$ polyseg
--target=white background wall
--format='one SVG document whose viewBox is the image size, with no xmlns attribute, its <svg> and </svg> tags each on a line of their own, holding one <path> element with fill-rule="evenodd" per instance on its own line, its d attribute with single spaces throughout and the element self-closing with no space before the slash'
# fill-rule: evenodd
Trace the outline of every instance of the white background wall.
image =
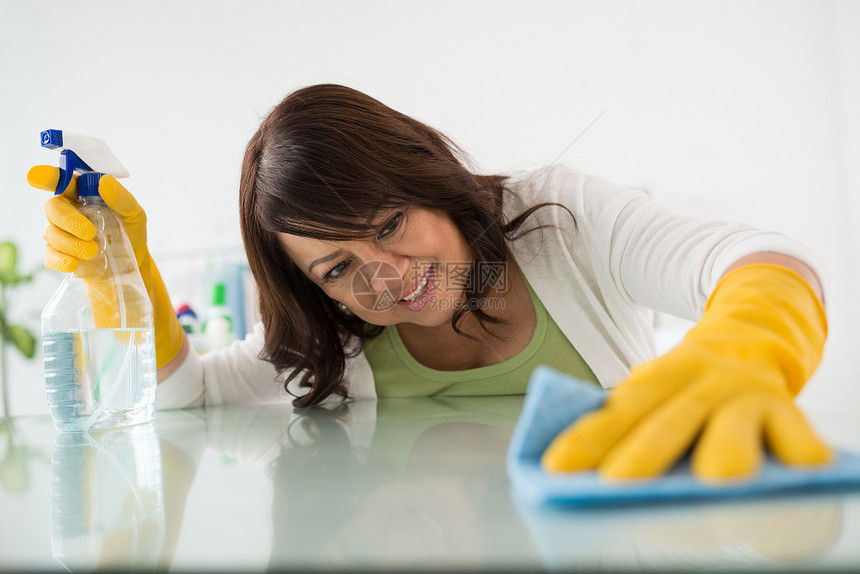
<svg viewBox="0 0 860 574">
<path fill-rule="evenodd" d="M 56 153 L 39 148 L 38 132 L 49 127 L 104 137 L 133 175 L 126 183 L 148 211 L 151 249 L 174 291 L 186 288 L 176 278 L 191 256 L 241 252 L 237 212 L 237 185 L 243 148 L 265 114 L 288 92 L 311 83 L 338 82 L 355 87 L 450 134 L 488 172 L 536 167 L 554 161 L 599 113 L 607 111 L 558 161 L 592 170 L 623 184 L 642 188 L 681 211 L 710 218 L 742 221 L 792 234 L 819 251 L 828 270 L 830 339 L 820 374 L 860 374 L 856 340 L 860 309 L 854 295 L 860 291 L 860 42 L 860 1 L 576 1 L 358 1 L 56 1 L 0 0 L 0 240 L 16 240 L 25 270 L 41 266 L 44 193 L 27 186 L 24 176 L 31 165 L 56 162 Z M 46 413 L 40 357 L 28 363 L 12 353 L 10 400 L 13 414 Z M 13 317 L 38 331 L 38 314 L 60 277 L 44 271 L 33 286 L 13 292 Z"/>
</svg>

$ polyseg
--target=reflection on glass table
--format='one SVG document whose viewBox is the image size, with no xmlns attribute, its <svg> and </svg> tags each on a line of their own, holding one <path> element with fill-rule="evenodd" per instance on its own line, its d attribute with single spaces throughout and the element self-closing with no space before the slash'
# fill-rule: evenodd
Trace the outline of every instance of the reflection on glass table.
<svg viewBox="0 0 860 574">
<path fill-rule="evenodd" d="M 550 509 L 526 505 L 511 495 L 505 470 L 505 453 L 522 405 L 522 396 L 370 400 L 337 407 L 296 411 L 288 405 L 237 406 L 160 412 L 154 424 L 89 435 L 63 435 L 52 431 L 48 417 L 15 419 L 16 448 L 26 450 L 28 486 L 0 490 L 0 570 L 19 568 L 83 571 L 95 567 L 186 570 L 374 569 L 378 568 L 533 569 L 843 569 L 860 567 L 860 494 L 857 490 L 719 502 L 690 502 L 579 510 Z M 825 436 L 842 448 L 859 448 L 860 421 L 853 411 L 829 412 L 817 419 Z M 25 508 L 33 526 L 22 530 L 18 523 Z"/>
<path fill-rule="evenodd" d="M 120 429 L 90 433 L 59 433 L 55 440 L 51 462 L 51 487 L 50 492 L 53 554 L 57 561 L 72 572 L 93 570 L 97 568 L 128 567 L 138 568 L 155 567 L 164 535 L 164 521 L 161 458 L 158 436 L 154 422 Z"/>
<path fill-rule="evenodd" d="M 274 531 L 272 565 L 285 566 L 298 560 L 309 565 L 320 563 L 336 567 L 372 566 L 446 566 L 477 567 L 505 560 L 514 564 L 529 564 L 536 558 L 532 545 L 509 500 L 504 465 L 504 453 L 521 405 L 521 397 L 499 397 L 488 400 L 403 399 L 379 402 L 372 440 L 367 444 L 357 441 L 342 413 L 313 410 L 294 420 L 272 465 Z M 320 499 L 325 500 L 326 517 L 320 516 Z"/>
</svg>

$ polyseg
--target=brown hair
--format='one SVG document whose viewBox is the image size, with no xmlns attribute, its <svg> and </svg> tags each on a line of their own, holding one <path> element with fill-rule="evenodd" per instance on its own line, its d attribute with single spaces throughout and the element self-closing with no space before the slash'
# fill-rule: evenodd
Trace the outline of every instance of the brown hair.
<svg viewBox="0 0 860 574">
<path fill-rule="evenodd" d="M 289 259 L 281 247 L 276 234 L 283 233 L 334 241 L 366 238 L 375 231 L 371 224 L 380 210 L 401 206 L 416 206 L 445 212 L 460 230 L 473 251 L 476 263 L 504 265 L 507 253 L 506 240 L 540 204 L 505 224 L 501 205 L 506 177 L 474 175 L 463 165 L 469 163 L 457 146 L 438 131 L 397 111 L 356 90 L 339 85 L 323 84 L 296 90 L 273 109 L 246 146 L 240 185 L 240 224 L 247 257 L 259 291 L 260 308 L 265 334 L 261 358 L 272 363 L 281 374 L 288 372 L 284 382 L 285 391 L 298 397 L 293 402 L 298 408 L 317 404 L 333 393 L 347 397 L 344 377 L 346 357 L 360 353 L 362 340 L 378 335 L 382 330 L 341 309 Z M 487 295 L 492 284 L 475 277 L 465 295 L 464 305 L 453 314 L 452 327 L 463 337 L 458 327 L 466 313 L 474 313 L 481 325 L 501 323 L 474 304 Z M 288 384 L 297 377 L 308 393 L 298 396 L 291 392 Z"/>
</svg>

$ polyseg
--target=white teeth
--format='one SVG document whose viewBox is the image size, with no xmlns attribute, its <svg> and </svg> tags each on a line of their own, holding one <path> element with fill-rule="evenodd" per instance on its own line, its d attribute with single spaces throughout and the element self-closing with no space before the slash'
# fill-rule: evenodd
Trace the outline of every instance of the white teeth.
<svg viewBox="0 0 860 574">
<path fill-rule="evenodd" d="M 407 296 L 402 299 L 404 301 L 411 302 L 416 298 L 423 292 L 426 287 L 428 281 L 429 271 L 428 271 L 414 291 Z"/>
</svg>

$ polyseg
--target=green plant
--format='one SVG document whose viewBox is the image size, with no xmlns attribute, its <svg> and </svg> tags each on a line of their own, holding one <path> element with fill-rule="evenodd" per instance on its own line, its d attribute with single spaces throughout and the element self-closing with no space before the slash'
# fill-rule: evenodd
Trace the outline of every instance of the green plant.
<svg viewBox="0 0 860 574">
<path fill-rule="evenodd" d="M 8 307 L 7 289 L 16 286 L 29 282 L 34 278 L 32 274 L 26 275 L 20 274 L 17 269 L 17 249 L 14 243 L 8 241 L 0 243 L 0 385 L 2 385 L 2 395 L 5 415 L 8 416 L 7 373 L 6 374 L 7 362 L 6 349 L 10 342 L 28 359 L 34 357 L 36 345 L 36 338 L 27 328 L 21 325 L 12 324 L 8 314 Z"/>
</svg>

